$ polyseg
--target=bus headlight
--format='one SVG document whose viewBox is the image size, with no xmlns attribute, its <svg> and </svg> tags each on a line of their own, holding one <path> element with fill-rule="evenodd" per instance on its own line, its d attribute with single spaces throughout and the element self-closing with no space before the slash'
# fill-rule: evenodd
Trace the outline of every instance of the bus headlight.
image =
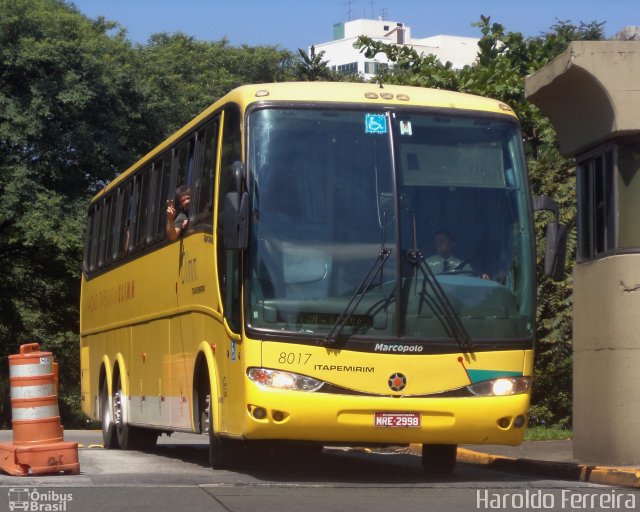
<svg viewBox="0 0 640 512">
<path fill-rule="evenodd" d="M 477 396 L 505 396 L 525 393 L 530 390 L 531 382 L 531 377 L 511 377 L 509 378 L 501 378 L 485 381 L 470 385 L 467 387 L 471 393 Z"/>
<path fill-rule="evenodd" d="M 313 392 L 319 390 L 324 384 L 324 382 L 310 377 L 294 373 L 278 370 L 274 370 L 262 368 L 249 368 L 247 374 L 250 380 L 262 386 L 280 389 L 300 391 L 306 391 Z"/>
</svg>

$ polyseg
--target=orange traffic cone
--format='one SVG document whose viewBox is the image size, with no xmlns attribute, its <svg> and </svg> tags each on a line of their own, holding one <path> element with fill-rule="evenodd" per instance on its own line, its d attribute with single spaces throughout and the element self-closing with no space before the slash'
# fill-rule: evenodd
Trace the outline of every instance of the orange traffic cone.
<svg viewBox="0 0 640 512">
<path fill-rule="evenodd" d="M 20 354 L 9 356 L 13 438 L 13 443 L 0 443 L 0 470 L 14 476 L 35 475 L 64 472 L 79 475 L 78 444 L 74 442 L 64 442 L 58 409 L 57 382 L 57 366 L 51 352 L 41 352 L 39 344 L 33 343 L 20 346 Z"/>
</svg>

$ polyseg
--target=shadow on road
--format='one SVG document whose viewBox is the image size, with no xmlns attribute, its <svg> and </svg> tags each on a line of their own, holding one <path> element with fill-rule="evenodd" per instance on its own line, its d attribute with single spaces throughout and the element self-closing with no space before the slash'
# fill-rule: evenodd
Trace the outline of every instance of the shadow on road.
<svg viewBox="0 0 640 512">
<path fill-rule="evenodd" d="M 409 454 L 407 450 L 373 450 L 353 448 L 326 448 L 320 452 L 306 449 L 300 450 L 290 447 L 281 447 L 277 449 L 270 449 L 251 447 L 229 471 L 245 474 L 260 481 L 304 484 L 314 482 L 342 484 L 357 484 L 406 485 L 418 483 L 492 481 L 491 471 L 485 471 L 481 477 L 476 468 L 467 464 L 458 464 L 452 475 L 439 477 L 425 474 L 421 465 L 420 457 Z M 209 467 L 207 445 L 162 444 L 157 446 L 151 453 L 157 456 L 178 460 L 205 468 Z M 503 481 L 505 476 L 495 473 L 495 481 Z"/>
</svg>

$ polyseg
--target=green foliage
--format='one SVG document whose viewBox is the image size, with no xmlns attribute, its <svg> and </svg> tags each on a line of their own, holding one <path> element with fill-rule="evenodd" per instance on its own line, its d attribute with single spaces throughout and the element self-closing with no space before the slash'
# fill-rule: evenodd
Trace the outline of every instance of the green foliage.
<svg viewBox="0 0 640 512">
<path fill-rule="evenodd" d="M 77 305 L 85 210 L 88 197 L 106 180 L 143 150 L 146 142 L 142 122 L 144 101 L 136 81 L 137 66 L 129 44 L 120 33 L 113 36 L 106 34 L 116 26 L 101 21 L 91 22 L 60 0 L 0 0 L 0 359 L 3 365 L 0 373 L 7 375 L 6 356 L 17 352 L 20 344 L 38 341 L 44 349 L 53 351 L 61 367 L 60 386 L 63 394 L 78 396 L 79 378 Z M 8 403 L 5 395 L 0 397 L 0 420 L 6 424 Z M 0 385 L 0 392 L 6 393 L 6 387 Z"/>
<path fill-rule="evenodd" d="M 92 21 L 79 13 L 72 5 L 61 0 L 0 0 L 0 427 L 9 425 L 8 374 L 7 356 L 18 352 L 20 344 L 38 341 L 44 350 L 52 351 L 60 366 L 60 408 L 65 426 L 78 426 L 82 419 L 79 410 L 79 372 L 78 307 L 84 224 L 88 200 L 101 186 L 230 89 L 245 82 L 267 82 L 291 77 L 292 53 L 273 47 L 231 47 L 227 41 L 201 42 L 181 33 L 153 35 L 146 46 L 133 46 L 118 25 L 100 18 Z"/>
<path fill-rule="evenodd" d="M 329 68 L 328 61 L 323 60 L 325 51 L 316 54 L 315 46 L 311 46 L 309 54 L 299 47 L 297 57 L 293 59 L 290 72 L 286 79 L 301 81 L 363 82 L 362 76 L 357 73 L 351 74 L 345 74 L 334 71 Z"/>
<path fill-rule="evenodd" d="M 245 83 L 271 82 L 284 80 L 288 75 L 292 59 L 291 53 L 271 46 L 257 47 L 232 47 L 225 38 L 216 42 L 199 41 L 182 33 L 172 34 L 161 33 L 151 36 L 147 45 L 138 47 L 136 52 L 141 61 L 140 79 L 146 91 L 147 108 L 152 118 L 146 121 L 160 131 L 153 136 L 158 142 L 173 132 L 232 89 Z"/>
<path fill-rule="evenodd" d="M 509 104 L 515 111 L 521 121 L 533 194 L 552 196 L 559 205 L 562 220 L 569 229 L 566 279 L 556 283 L 543 275 L 542 268 L 544 249 L 544 227 L 552 219 L 546 214 L 536 214 L 538 276 L 537 343 L 532 413 L 532 422 L 569 426 L 571 416 L 571 358 L 572 284 L 569 270 L 575 258 L 576 236 L 575 166 L 573 161 L 563 158 L 558 152 L 556 134 L 548 120 L 524 97 L 524 78 L 549 62 L 564 50 L 572 40 L 603 40 L 603 23 L 593 22 L 576 26 L 567 21 L 558 21 L 549 32 L 534 38 L 525 38 L 519 33 L 506 31 L 502 25 L 491 22 L 490 17 L 482 16 L 476 26 L 481 30 L 478 58 L 473 65 L 456 70 L 448 63 L 443 64 L 432 55 L 420 55 L 413 49 L 384 44 L 366 37 L 360 37 L 356 45 L 369 59 L 382 52 L 395 66 L 375 79 L 385 83 L 394 83 L 452 90 L 495 98 Z"/>
<path fill-rule="evenodd" d="M 570 440 L 572 437 L 572 431 L 568 429 L 561 427 L 528 426 L 525 435 L 525 441 L 546 441 L 557 440 L 555 441 Z"/>
<path fill-rule="evenodd" d="M 308 55 L 303 49 L 298 49 L 298 53 L 299 59 L 295 67 L 295 75 L 298 80 L 305 81 L 332 80 L 333 74 L 328 65 L 328 61 L 322 60 L 325 53 L 325 51 L 315 54 L 315 46 L 311 46 L 310 52 Z"/>
</svg>

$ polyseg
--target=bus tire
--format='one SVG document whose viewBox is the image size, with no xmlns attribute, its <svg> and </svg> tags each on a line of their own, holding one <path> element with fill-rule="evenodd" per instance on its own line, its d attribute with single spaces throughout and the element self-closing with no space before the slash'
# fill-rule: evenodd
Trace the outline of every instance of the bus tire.
<svg viewBox="0 0 640 512">
<path fill-rule="evenodd" d="M 124 421 L 124 396 L 122 392 L 121 378 L 118 374 L 114 387 L 114 393 L 112 397 L 113 403 L 113 413 L 117 442 L 120 448 L 124 450 L 150 450 L 156 445 L 159 432 L 151 429 L 136 427 L 130 425 Z"/>
<path fill-rule="evenodd" d="M 457 445 L 444 445 L 422 444 L 422 465 L 425 472 L 430 475 L 440 475 L 444 476 L 449 475 L 453 472 L 456 464 L 457 450 Z"/>
<path fill-rule="evenodd" d="M 242 444 L 238 441 L 226 438 L 221 436 L 216 433 L 214 428 L 213 401 L 210 388 L 209 392 L 206 396 L 206 412 L 201 421 L 208 431 L 209 445 L 209 462 L 212 468 L 216 470 L 229 469 L 239 466 L 242 454 Z"/>
<path fill-rule="evenodd" d="M 108 386 L 106 380 L 103 383 L 100 394 L 100 414 L 102 425 L 103 448 L 108 449 L 115 449 L 119 448 L 118 440 L 116 434 L 116 430 L 113 418 L 112 408 L 109 399 Z"/>
</svg>

